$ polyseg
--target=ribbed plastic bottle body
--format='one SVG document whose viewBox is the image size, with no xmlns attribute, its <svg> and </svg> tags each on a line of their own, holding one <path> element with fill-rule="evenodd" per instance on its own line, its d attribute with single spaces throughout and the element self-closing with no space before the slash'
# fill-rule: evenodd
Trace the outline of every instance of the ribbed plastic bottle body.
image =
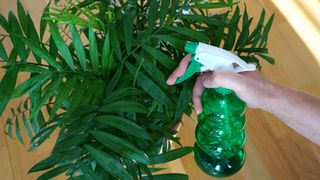
<svg viewBox="0 0 320 180">
<path fill-rule="evenodd" d="M 245 157 L 244 146 L 246 139 L 246 134 L 244 130 L 246 122 L 245 110 L 246 104 L 241 100 L 232 92 L 228 94 L 219 93 L 212 89 L 206 89 L 202 97 L 203 112 L 198 117 L 198 124 L 196 130 L 195 159 L 200 168 L 209 175 L 217 177 L 224 177 L 229 176 L 237 172 L 243 165 Z"/>
</svg>

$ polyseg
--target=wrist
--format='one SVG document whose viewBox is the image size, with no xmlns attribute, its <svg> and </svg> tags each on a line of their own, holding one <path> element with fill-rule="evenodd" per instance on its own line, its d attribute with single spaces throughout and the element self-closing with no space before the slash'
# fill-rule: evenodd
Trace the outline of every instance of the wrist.
<svg viewBox="0 0 320 180">
<path fill-rule="evenodd" d="M 286 96 L 284 92 L 285 92 L 284 87 L 278 84 L 271 82 L 269 84 L 268 82 L 267 92 L 265 93 L 264 102 L 266 102 L 264 107 L 262 109 L 269 112 L 273 114 L 280 111 L 281 107 L 283 107 L 283 104 L 287 102 L 286 100 Z"/>
</svg>

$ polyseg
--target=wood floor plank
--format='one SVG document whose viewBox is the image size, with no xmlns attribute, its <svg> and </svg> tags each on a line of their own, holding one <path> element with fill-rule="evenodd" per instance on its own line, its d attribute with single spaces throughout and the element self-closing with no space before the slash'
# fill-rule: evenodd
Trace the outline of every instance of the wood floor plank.
<svg viewBox="0 0 320 180">
<path fill-rule="evenodd" d="M 0 168 L 0 173 L 1 179 L 8 180 L 12 180 L 14 176 L 13 176 L 11 164 L 12 161 L 10 160 L 8 151 L 7 147 L 0 147 L 0 161 L 1 159 Z"/>
</svg>

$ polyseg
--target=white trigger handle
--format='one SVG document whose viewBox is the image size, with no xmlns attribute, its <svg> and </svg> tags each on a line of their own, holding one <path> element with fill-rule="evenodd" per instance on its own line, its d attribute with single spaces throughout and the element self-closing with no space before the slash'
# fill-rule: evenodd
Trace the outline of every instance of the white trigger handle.
<svg viewBox="0 0 320 180">
<path fill-rule="evenodd" d="M 233 72 L 237 73 L 245 71 L 254 71 L 256 70 L 256 66 L 252 64 L 248 64 L 240 58 L 234 54 L 228 51 L 221 48 L 216 47 L 202 43 L 199 43 L 196 50 L 194 59 L 202 65 L 200 68 L 201 72 L 210 71 L 215 71 L 224 70 Z M 234 67 L 233 63 L 239 65 L 235 67 Z"/>
</svg>

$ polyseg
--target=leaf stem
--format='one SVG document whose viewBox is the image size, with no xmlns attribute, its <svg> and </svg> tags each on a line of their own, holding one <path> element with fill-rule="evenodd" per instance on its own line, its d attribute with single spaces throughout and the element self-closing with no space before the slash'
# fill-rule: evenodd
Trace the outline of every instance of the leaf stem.
<svg viewBox="0 0 320 180">
<path fill-rule="evenodd" d="M 139 177 L 141 179 L 142 179 L 141 168 L 138 164 Z"/>
<path fill-rule="evenodd" d="M 68 26 L 65 26 L 65 28 L 63 28 L 60 26 L 59 25 L 59 29 L 61 29 L 61 30 L 65 35 L 66 36 L 71 40 L 71 38 L 69 34 L 69 33 L 66 32 L 66 27 Z"/>
<path fill-rule="evenodd" d="M 6 34 L 4 34 L 0 33 L 0 36 L 6 37 L 10 37 L 10 35 Z"/>
<path fill-rule="evenodd" d="M 19 63 L 24 64 L 31 64 L 39 66 L 50 67 L 49 65 L 43 64 L 34 63 L 30 62 L 27 63 L 20 61 L 18 63 L 19 66 Z"/>
</svg>

